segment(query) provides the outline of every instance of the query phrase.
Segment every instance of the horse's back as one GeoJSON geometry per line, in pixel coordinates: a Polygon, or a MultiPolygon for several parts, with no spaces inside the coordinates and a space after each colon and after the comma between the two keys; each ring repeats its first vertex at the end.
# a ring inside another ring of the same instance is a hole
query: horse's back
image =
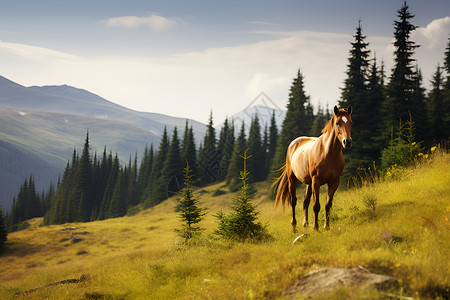
{"type": "Polygon", "coordinates": [[[309,173],[309,157],[308,153],[314,144],[317,138],[313,137],[300,137],[291,142],[289,146],[287,155],[290,157],[290,165],[293,172],[299,181],[304,182],[302,183],[310,184],[311,180],[309,173]]]}

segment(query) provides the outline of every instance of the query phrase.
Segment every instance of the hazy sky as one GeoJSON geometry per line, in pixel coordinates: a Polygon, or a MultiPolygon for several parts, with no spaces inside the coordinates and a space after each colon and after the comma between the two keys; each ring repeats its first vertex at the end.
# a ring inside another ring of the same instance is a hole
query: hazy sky
{"type": "MultiPolygon", "coordinates": [[[[216,123],[244,108],[261,92],[265,92],[278,107],[285,108],[291,83],[299,67],[305,76],[305,88],[313,103],[332,106],[340,99],[350,47],[359,18],[371,50],[375,51],[378,62],[384,61],[389,75],[392,64],[393,21],[404,1],[390,0],[248,1],[154,1],[134,0],[120,1],[0,0],[0,75],[26,86],[67,84],[93,92],[107,99],[135,110],[155,112],[207,122],[211,109],[216,123]]],[[[408,4],[415,17],[411,22],[419,28],[411,38],[421,46],[415,54],[427,87],[438,63],[442,64],[445,49],[450,32],[450,0],[409,0],[408,4]]]]}

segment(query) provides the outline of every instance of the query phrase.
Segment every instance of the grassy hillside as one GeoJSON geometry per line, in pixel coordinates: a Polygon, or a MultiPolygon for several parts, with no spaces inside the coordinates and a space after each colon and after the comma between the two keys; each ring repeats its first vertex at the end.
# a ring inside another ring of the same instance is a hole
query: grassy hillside
{"type": "MultiPolygon", "coordinates": [[[[362,266],[376,273],[392,275],[398,278],[398,285],[388,292],[417,299],[448,297],[450,282],[449,262],[450,254],[450,155],[435,154],[432,159],[423,160],[417,167],[402,171],[399,179],[369,185],[357,190],[341,191],[336,192],[331,221],[331,230],[326,232],[300,228],[298,234],[292,234],[290,210],[273,212],[273,204],[267,197],[269,182],[256,184],[255,203],[259,204],[260,220],[266,224],[274,239],[258,244],[244,244],[215,240],[208,235],[216,228],[214,214],[230,206],[233,194],[212,195],[222,184],[207,187],[201,194],[201,203],[209,209],[208,217],[201,224],[206,228],[204,237],[189,246],[184,245],[172,230],[180,225],[173,208],[177,199],[172,198],[158,206],[132,216],[89,223],[67,224],[28,229],[8,235],[7,249],[0,255],[0,299],[9,299],[18,293],[41,287],[26,294],[21,294],[16,298],[129,299],[200,299],[284,298],[284,290],[313,268],[337,266],[341,267],[362,266]],[[309,233],[308,237],[293,246],[292,242],[300,233],[309,233]],[[74,226],[75,230],[61,230],[74,226]]],[[[386,298],[385,294],[374,290],[342,289],[327,297],[337,299],[386,298]]],[[[324,217],[322,205],[321,217],[322,225],[324,217]]],[[[323,193],[320,202],[326,201],[323,193]]]]}

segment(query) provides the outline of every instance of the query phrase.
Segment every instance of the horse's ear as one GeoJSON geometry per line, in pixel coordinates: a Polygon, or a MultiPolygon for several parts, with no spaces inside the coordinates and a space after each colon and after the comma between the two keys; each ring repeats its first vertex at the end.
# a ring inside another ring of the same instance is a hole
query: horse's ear
{"type": "Polygon", "coordinates": [[[337,115],[338,115],[339,111],[338,107],[336,106],[334,106],[334,114],[337,115]]]}
{"type": "Polygon", "coordinates": [[[348,106],[347,111],[350,116],[352,113],[352,107],[350,106],[348,106]]]}

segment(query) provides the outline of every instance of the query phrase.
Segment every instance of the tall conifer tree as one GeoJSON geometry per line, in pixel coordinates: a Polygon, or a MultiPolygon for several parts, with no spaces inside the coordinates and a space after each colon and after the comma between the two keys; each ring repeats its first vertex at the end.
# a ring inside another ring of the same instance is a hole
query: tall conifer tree
{"type": "Polygon", "coordinates": [[[226,179],[226,183],[231,191],[236,191],[239,186],[239,177],[241,166],[241,160],[240,156],[243,155],[247,148],[247,144],[245,132],[245,125],[243,121],[237,140],[236,140],[230,162],[228,167],[226,179]]]}
{"type": "MultiPolygon", "coordinates": [[[[398,124],[400,119],[404,122],[409,119],[409,115],[411,110],[416,75],[413,69],[413,63],[415,60],[413,56],[415,49],[420,47],[410,40],[412,32],[418,27],[411,24],[411,20],[414,16],[409,12],[409,8],[405,0],[403,5],[397,13],[398,19],[394,21],[394,26],[395,30],[394,35],[395,40],[394,45],[395,50],[394,53],[395,62],[387,89],[387,95],[386,100],[383,106],[383,115],[385,119],[385,139],[388,140],[388,134],[393,126],[398,124]]],[[[416,116],[412,116],[413,120],[416,116]]]]}
{"type": "Polygon", "coordinates": [[[282,128],[277,141],[277,148],[271,169],[274,171],[278,170],[285,162],[286,151],[291,141],[300,136],[305,136],[309,134],[311,126],[311,122],[307,116],[306,109],[309,99],[304,90],[303,75],[299,68],[297,75],[294,79],[290,89],[289,100],[287,106],[287,110],[285,118],[283,121],[282,128]]]}

